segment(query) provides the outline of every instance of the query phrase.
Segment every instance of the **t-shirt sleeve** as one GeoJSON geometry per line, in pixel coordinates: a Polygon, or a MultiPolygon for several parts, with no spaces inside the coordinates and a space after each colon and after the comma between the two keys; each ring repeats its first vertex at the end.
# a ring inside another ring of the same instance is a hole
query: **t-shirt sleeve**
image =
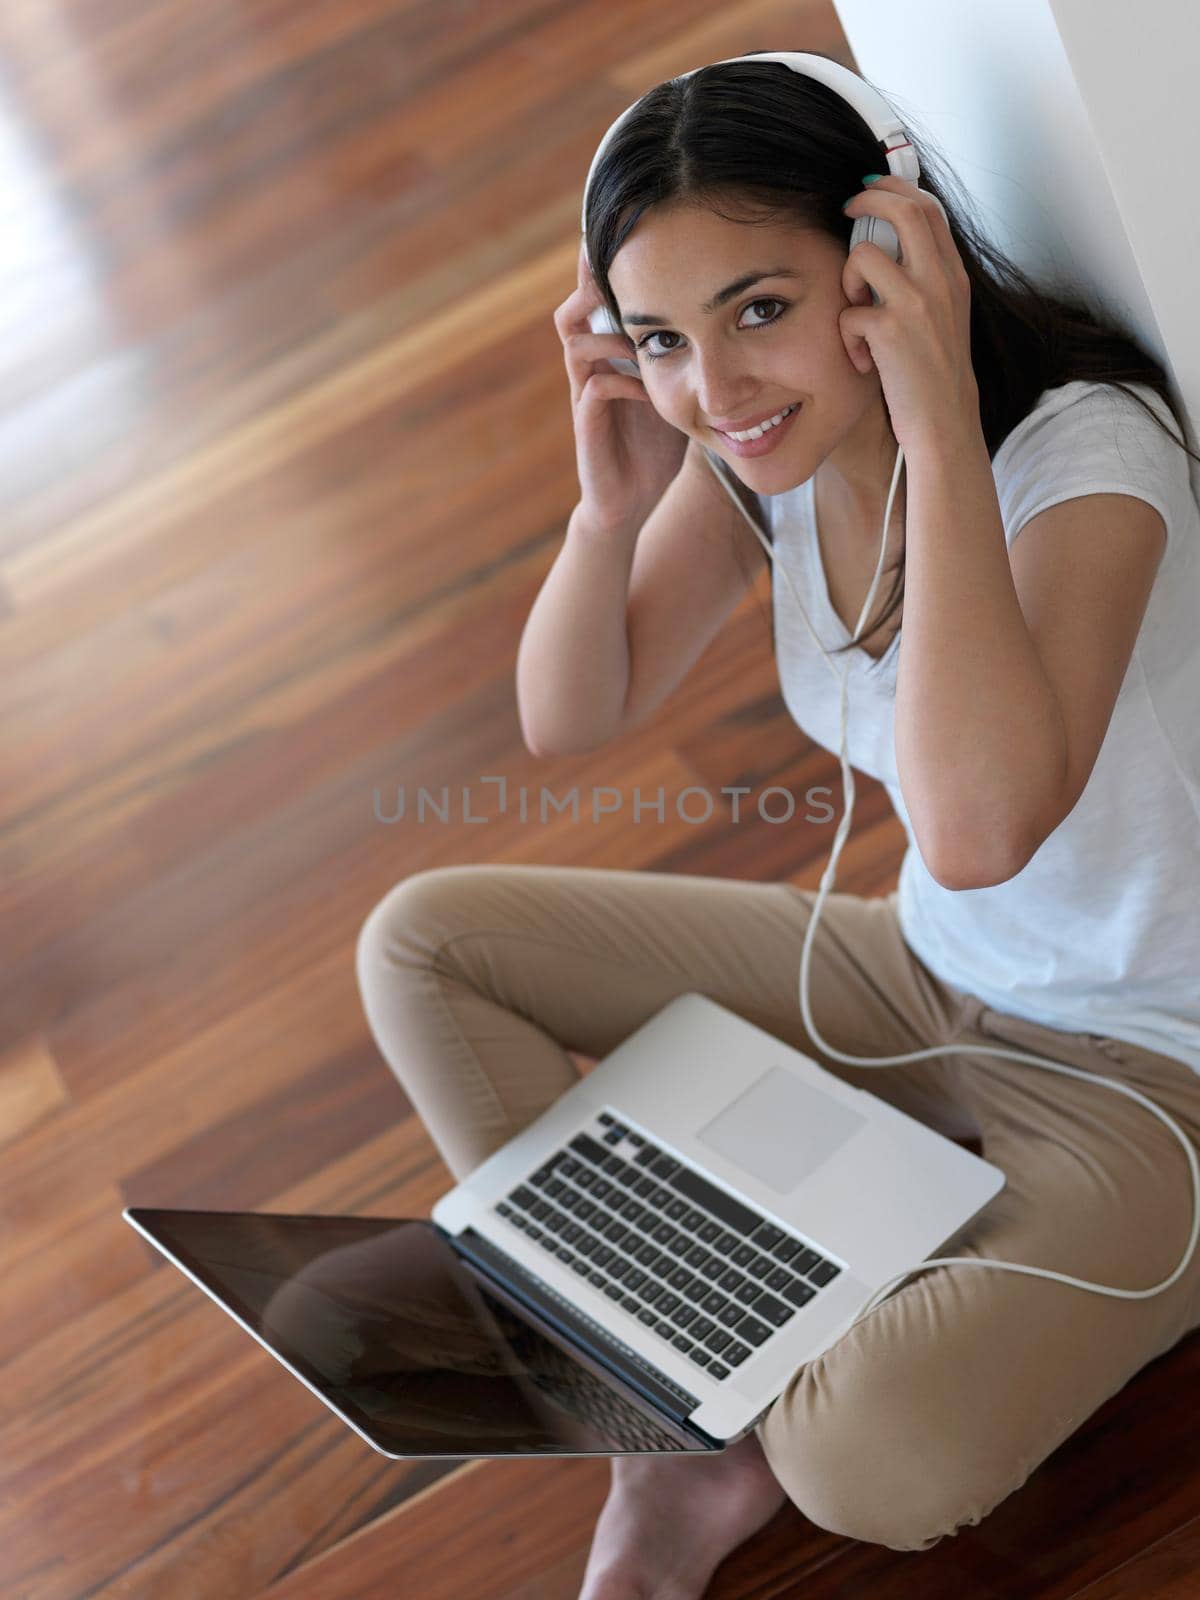
{"type": "Polygon", "coordinates": [[[1079,382],[1064,387],[1075,392],[1049,391],[1059,399],[1050,407],[1041,402],[1009,435],[992,461],[1007,544],[1011,546],[1031,518],[1054,504],[1090,493],[1122,493],[1146,500],[1164,517],[1168,549],[1187,520],[1183,497],[1191,496],[1187,454],[1175,441],[1180,428],[1171,410],[1155,392],[1142,385],[1134,386],[1170,431],[1169,435],[1125,392],[1109,384],[1079,382]]]}

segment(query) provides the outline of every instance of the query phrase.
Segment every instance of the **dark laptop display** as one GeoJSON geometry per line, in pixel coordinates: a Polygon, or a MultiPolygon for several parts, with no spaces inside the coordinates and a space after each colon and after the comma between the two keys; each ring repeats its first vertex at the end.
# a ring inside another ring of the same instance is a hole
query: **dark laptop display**
{"type": "Polygon", "coordinates": [[[703,1449],[694,1436],[676,1434],[598,1357],[567,1343],[540,1315],[535,1323],[518,1300],[459,1255],[428,1221],[131,1208],[128,1216],[270,1351],[381,1451],[395,1457],[576,1456],[703,1449]]]}

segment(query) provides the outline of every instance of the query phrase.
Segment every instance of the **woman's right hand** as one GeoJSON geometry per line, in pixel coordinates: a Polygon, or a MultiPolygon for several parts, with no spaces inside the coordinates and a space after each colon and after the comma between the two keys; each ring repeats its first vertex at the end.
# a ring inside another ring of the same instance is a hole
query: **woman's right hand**
{"type": "Polygon", "coordinates": [[[629,343],[621,333],[599,334],[592,331],[589,320],[592,311],[605,303],[587,265],[585,247],[581,240],[578,262],[578,287],[554,312],[555,326],[562,341],[570,387],[582,516],[595,529],[640,528],[680,469],[687,449],[688,436],[665,421],[654,408],[639,379],[614,370],[608,361],[618,358],[630,359],[629,343]]]}

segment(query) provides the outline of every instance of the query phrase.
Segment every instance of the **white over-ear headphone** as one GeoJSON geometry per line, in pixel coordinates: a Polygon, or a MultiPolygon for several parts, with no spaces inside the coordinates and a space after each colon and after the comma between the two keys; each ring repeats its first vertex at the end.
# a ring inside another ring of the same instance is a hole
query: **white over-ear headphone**
{"type": "MultiPolygon", "coordinates": [[[[734,62],[776,63],[821,82],[839,94],[858,112],[882,146],[889,173],[918,183],[920,176],[918,157],[902,121],[881,94],[854,72],[820,56],[799,52],[780,52],[730,58],[713,65],[730,64],[734,62]]],[[[875,243],[895,260],[900,260],[899,241],[892,224],[881,218],[867,216],[855,220],[850,239],[850,250],[863,240],[875,243]]],[[[586,260],[587,201],[594,173],[609,142],[640,101],[630,106],[611,124],[597,148],[585,180],[581,222],[586,260]]],[[[605,305],[592,312],[591,325],[594,332],[620,332],[605,305]]],[[[636,363],[617,358],[612,364],[633,376],[641,377],[636,363]]],[[[688,78],[701,68],[678,75],[677,81],[688,78]]]]}
{"type": "MultiPolygon", "coordinates": [[[[839,672],[815,631],[785,565],[779,565],[809,631],[833,674],[840,679],[840,758],[846,806],[809,921],[801,956],[799,1000],[808,1036],[833,1060],[857,1066],[883,1067],[940,1055],[980,1054],[1011,1059],[1078,1078],[1088,1079],[1142,1103],[1170,1128],[1183,1147],[1192,1177],[1194,1204],[1193,1224],[1187,1248],[1175,1270],[1157,1285],[1144,1289],[1124,1289],[1102,1285],[1046,1269],[972,1257],[932,1257],[885,1282],[847,1326],[847,1332],[906,1278],[935,1265],[958,1264],[1044,1277],[1110,1297],[1146,1299],[1165,1291],[1181,1277],[1192,1258],[1200,1230],[1200,1170],[1192,1144],[1173,1118],[1138,1090],[1093,1073],[1026,1052],[996,1047],[939,1046],[887,1057],[867,1058],[848,1055],[831,1046],[818,1032],[808,1004],[808,979],[812,939],[851,821],[855,791],[846,745],[848,671],[839,672]]],[[[890,173],[918,182],[920,165],[902,120],[878,91],[850,70],[819,56],[797,51],[731,57],[714,65],[736,62],[776,63],[821,82],[840,94],[861,116],[881,144],[890,173]]],[[[854,222],[849,249],[866,239],[884,249],[895,261],[902,260],[895,228],[881,218],[863,217],[854,222]]],[[[898,449],[884,515],[882,539],[875,572],[853,633],[856,640],[872,605],[883,566],[887,532],[904,452],[898,449]]],[[[775,551],[740,501],[726,474],[723,461],[706,447],[705,454],[711,469],[772,560],[775,551]]],[[[593,175],[609,140],[641,101],[637,101],[613,122],[596,150],[585,182],[581,221],[586,259],[587,203],[593,175]]],[[[621,332],[604,305],[591,312],[590,325],[596,333],[621,332]]],[[[620,358],[607,358],[615,368],[641,378],[636,363],[620,358]]]]}

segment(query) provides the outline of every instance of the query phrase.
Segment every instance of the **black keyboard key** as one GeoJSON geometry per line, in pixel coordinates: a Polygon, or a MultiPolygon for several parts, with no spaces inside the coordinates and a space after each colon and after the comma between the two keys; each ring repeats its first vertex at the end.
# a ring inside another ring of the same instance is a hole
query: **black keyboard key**
{"type": "Polygon", "coordinates": [[[782,1291],[785,1298],[795,1306],[802,1306],[814,1297],[816,1290],[808,1284],[800,1280],[796,1281],[782,1291]]]}
{"type": "Polygon", "coordinates": [[[752,1309],[755,1315],[775,1327],[781,1326],[794,1315],[794,1308],[771,1295],[763,1293],[753,1302],[752,1309]]]}
{"type": "Polygon", "coordinates": [[[599,1165],[608,1159],[610,1152],[604,1145],[582,1133],[577,1135],[569,1141],[569,1147],[594,1165],[599,1165]]]}
{"type": "Polygon", "coordinates": [[[770,1251],[784,1239],[785,1235],[781,1229],[764,1221],[760,1224],[753,1237],[752,1242],[764,1251],[770,1251]]]}
{"type": "Polygon", "coordinates": [[[681,1167],[669,1180],[673,1188],[702,1207],[738,1235],[747,1236],[760,1224],[760,1216],[749,1207],[739,1202],[697,1173],[681,1167]]]}

